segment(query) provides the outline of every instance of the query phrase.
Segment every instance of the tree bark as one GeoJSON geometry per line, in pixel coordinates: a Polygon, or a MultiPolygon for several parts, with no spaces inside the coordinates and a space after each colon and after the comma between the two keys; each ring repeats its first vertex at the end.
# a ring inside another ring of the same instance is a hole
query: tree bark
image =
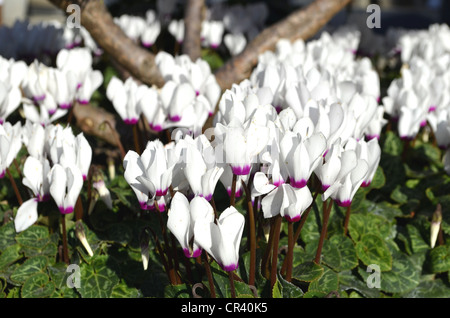
{"type": "Polygon", "coordinates": [[[262,31],[254,40],[247,45],[243,52],[231,59],[224,65],[215,72],[216,79],[223,90],[231,87],[233,83],[238,83],[250,76],[253,69],[257,65],[259,55],[268,50],[274,50],[278,41],[283,38],[293,41],[300,39],[306,40],[315,34],[336,14],[350,2],[350,0],[316,0],[309,5],[304,9],[300,9],[294,12],[284,19],[262,31]]]}
{"type": "Polygon", "coordinates": [[[155,63],[155,56],[132,41],[114,22],[112,17],[101,0],[49,0],[55,5],[66,12],[68,5],[73,4],[77,4],[81,7],[80,23],[84,26],[101,48],[135,77],[150,86],[154,84],[160,87],[164,84],[164,80],[161,75],[155,63]]]}
{"type": "Polygon", "coordinates": [[[203,17],[204,0],[188,0],[186,4],[184,21],[185,23],[185,34],[183,44],[182,53],[187,55],[194,61],[201,57],[201,33],[203,17]]]}

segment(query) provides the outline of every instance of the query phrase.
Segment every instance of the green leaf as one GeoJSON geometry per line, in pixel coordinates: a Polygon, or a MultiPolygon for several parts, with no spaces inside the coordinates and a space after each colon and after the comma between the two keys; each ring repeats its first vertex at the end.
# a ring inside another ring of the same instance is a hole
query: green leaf
{"type": "Polygon", "coordinates": [[[119,279],[116,273],[113,269],[114,265],[109,263],[109,257],[105,255],[101,255],[95,257],[89,265],[85,263],[81,264],[81,279],[80,288],[77,289],[83,298],[109,298],[115,285],[119,283],[119,279]]]}
{"type": "Polygon", "coordinates": [[[363,235],[367,234],[371,234],[378,235],[386,239],[394,238],[396,233],[395,223],[389,220],[382,216],[373,214],[367,214],[355,213],[351,214],[348,227],[349,233],[353,240],[357,241],[360,240],[363,235]]]}
{"type": "Polygon", "coordinates": [[[287,281],[280,275],[279,274],[277,278],[277,282],[278,288],[279,288],[281,293],[281,297],[279,298],[299,298],[303,297],[303,291],[297,286],[287,281]]]}
{"type": "Polygon", "coordinates": [[[191,292],[191,290],[189,286],[185,284],[181,284],[179,285],[167,285],[164,290],[164,297],[167,298],[190,298],[192,297],[191,292]]]}
{"type": "MultiPolygon", "coordinates": [[[[413,289],[419,284],[420,280],[420,270],[419,272],[412,261],[405,255],[401,253],[394,253],[393,260],[392,270],[385,272],[379,273],[380,277],[380,286],[382,291],[390,293],[404,293],[413,289]]],[[[360,274],[367,279],[371,272],[367,273],[366,271],[360,270],[360,274]]]]}
{"type": "Polygon", "coordinates": [[[392,269],[392,256],[387,246],[383,240],[379,236],[372,234],[365,234],[361,236],[361,240],[356,243],[356,252],[359,259],[366,265],[376,264],[380,267],[381,271],[388,271],[392,269]]]}
{"type": "Polygon", "coordinates": [[[417,227],[410,224],[406,225],[408,235],[410,240],[411,246],[413,253],[418,253],[429,250],[431,248],[430,247],[423,238],[418,228],[417,227]]]}
{"type": "Polygon", "coordinates": [[[33,275],[27,279],[22,287],[22,298],[45,298],[50,297],[55,290],[55,284],[49,280],[49,278],[47,274],[40,272],[33,275]]]}
{"type": "Polygon", "coordinates": [[[22,256],[20,252],[21,251],[21,247],[19,244],[15,244],[8,247],[4,250],[0,256],[0,269],[4,268],[8,266],[21,258],[22,256]]]}
{"type": "Polygon", "coordinates": [[[322,260],[323,263],[329,266],[336,271],[340,271],[349,270],[355,268],[358,264],[358,260],[353,242],[349,238],[342,235],[334,235],[329,240],[325,240],[322,252],[323,257],[322,260]]]}
{"type": "Polygon", "coordinates": [[[341,290],[350,291],[352,290],[357,292],[364,297],[369,298],[380,298],[380,293],[379,289],[375,288],[369,288],[369,287],[366,281],[362,281],[360,277],[353,275],[351,271],[346,271],[338,273],[339,282],[339,286],[341,290]]]}
{"type": "Polygon", "coordinates": [[[292,277],[297,280],[305,282],[311,282],[321,277],[324,271],[323,267],[311,261],[310,261],[299,265],[293,268],[292,277]]]}
{"type": "Polygon", "coordinates": [[[382,188],[385,184],[386,183],[386,179],[382,168],[383,167],[379,166],[378,167],[373,178],[371,183],[369,187],[371,187],[368,189],[378,189],[382,188]]]}
{"type": "Polygon", "coordinates": [[[438,246],[432,249],[430,253],[431,264],[431,268],[433,273],[439,273],[446,272],[450,270],[450,246],[442,245],[443,246],[438,246]]]}
{"type": "Polygon", "coordinates": [[[333,291],[337,291],[338,289],[338,275],[334,271],[327,267],[324,267],[324,271],[322,276],[318,279],[312,282],[309,286],[308,291],[318,291],[327,293],[327,294],[333,291]]]}
{"type": "Polygon", "coordinates": [[[46,256],[35,256],[35,257],[27,259],[25,262],[15,269],[11,276],[12,280],[20,283],[24,282],[31,276],[35,274],[40,272],[44,272],[48,263],[48,260],[46,256]]]}
{"type": "Polygon", "coordinates": [[[399,156],[402,154],[403,150],[403,143],[401,139],[399,138],[397,134],[391,131],[387,131],[385,135],[385,139],[383,144],[382,147],[382,152],[388,154],[395,156],[399,156]]]}
{"type": "Polygon", "coordinates": [[[133,287],[129,287],[126,283],[126,282],[122,280],[118,285],[114,286],[114,287],[112,291],[111,298],[141,298],[142,296],[141,292],[137,289],[133,287]]]}
{"type": "Polygon", "coordinates": [[[25,247],[28,247],[38,249],[43,249],[50,241],[48,228],[43,226],[38,225],[34,225],[17,235],[16,239],[18,243],[25,247]]]}
{"type": "Polygon", "coordinates": [[[435,279],[437,280],[423,281],[418,285],[411,291],[403,295],[403,297],[408,298],[450,298],[450,287],[440,279],[435,279]]]}
{"type": "Polygon", "coordinates": [[[282,291],[283,288],[282,288],[281,284],[278,279],[277,279],[272,289],[272,298],[283,298],[282,291]]]}
{"type": "Polygon", "coordinates": [[[303,298],[325,298],[327,295],[327,293],[320,291],[308,291],[304,294],[303,298]]]}
{"type": "Polygon", "coordinates": [[[7,248],[7,247],[16,243],[15,239],[16,233],[13,221],[8,223],[0,227],[0,250],[3,250],[7,248]]]}

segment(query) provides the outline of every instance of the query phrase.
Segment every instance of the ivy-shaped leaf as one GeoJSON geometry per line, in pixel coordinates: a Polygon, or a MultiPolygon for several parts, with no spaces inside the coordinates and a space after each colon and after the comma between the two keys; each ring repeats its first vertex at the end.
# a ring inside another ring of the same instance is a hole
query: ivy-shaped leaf
{"type": "Polygon", "coordinates": [[[408,298],[450,298],[450,287],[440,279],[435,279],[437,280],[423,281],[418,285],[411,291],[403,295],[403,297],[408,298]]]}
{"type": "Polygon", "coordinates": [[[17,235],[16,239],[19,244],[23,246],[38,249],[43,249],[50,241],[49,233],[48,228],[43,226],[37,225],[33,225],[17,235]]]}
{"type": "Polygon", "coordinates": [[[46,256],[37,256],[27,259],[26,261],[15,269],[11,276],[12,280],[20,283],[24,282],[31,276],[35,274],[40,272],[44,272],[48,263],[48,260],[46,256]]]}
{"type": "Polygon", "coordinates": [[[292,283],[287,281],[280,275],[278,275],[277,280],[278,288],[281,289],[281,297],[279,298],[299,298],[303,297],[304,293],[300,288],[292,283]]]}
{"type": "Polygon", "coordinates": [[[334,235],[329,239],[324,241],[324,244],[322,252],[323,257],[322,261],[333,269],[338,272],[355,268],[358,264],[358,259],[356,253],[355,247],[353,243],[349,238],[342,235],[334,235]]]}
{"type": "Polygon", "coordinates": [[[323,274],[324,269],[323,268],[323,267],[311,261],[310,262],[306,262],[297,266],[293,268],[292,277],[297,280],[300,281],[307,282],[311,282],[315,280],[320,278],[323,274]]]}
{"type": "Polygon", "coordinates": [[[323,275],[318,279],[312,282],[309,286],[308,291],[323,292],[328,294],[329,293],[333,291],[337,291],[338,289],[339,282],[337,273],[327,267],[323,267],[324,269],[323,275]]]}
{"type": "Polygon", "coordinates": [[[347,291],[352,291],[352,290],[357,292],[364,297],[369,298],[379,298],[381,294],[379,289],[373,287],[372,285],[370,288],[366,281],[364,281],[359,277],[355,275],[350,271],[346,271],[338,273],[339,283],[339,289],[347,291]]]}
{"type": "Polygon", "coordinates": [[[433,273],[439,273],[446,272],[450,270],[450,246],[442,245],[443,246],[438,246],[432,249],[430,253],[431,267],[433,273]]]}
{"type": "Polygon", "coordinates": [[[89,265],[84,263],[81,266],[81,277],[80,288],[77,289],[83,298],[109,298],[115,285],[120,281],[116,273],[110,266],[108,262],[109,261],[108,256],[104,255],[100,256],[96,256],[89,265]]]}
{"type": "Polygon", "coordinates": [[[378,235],[386,239],[394,238],[396,233],[395,223],[379,215],[371,214],[352,213],[350,217],[348,228],[349,233],[353,240],[356,241],[360,240],[363,235],[368,234],[373,234],[378,235]]]}
{"type": "Polygon", "coordinates": [[[21,251],[21,247],[19,244],[15,244],[8,247],[1,252],[0,259],[0,270],[8,266],[21,258],[22,256],[20,252],[21,251]]]}
{"type": "Polygon", "coordinates": [[[13,221],[8,223],[0,227],[0,250],[3,250],[7,248],[7,247],[16,243],[15,239],[16,233],[13,221]]]}
{"type": "Polygon", "coordinates": [[[55,290],[55,284],[49,280],[49,278],[47,274],[40,272],[31,276],[27,279],[22,287],[21,293],[23,298],[45,298],[50,297],[55,290]]]}
{"type": "Polygon", "coordinates": [[[364,234],[356,244],[356,252],[359,259],[366,265],[370,265],[374,264],[379,266],[382,271],[388,271],[392,269],[392,256],[387,246],[383,240],[379,236],[372,234],[364,234]]]}
{"type": "MultiPolygon", "coordinates": [[[[401,253],[393,253],[393,261],[392,270],[386,272],[378,273],[373,273],[374,276],[379,274],[380,282],[380,287],[382,291],[389,293],[404,293],[413,289],[419,284],[420,280],[420,273],[411,261],[407,256],[401,253]]],[[[360,269],[360,273],[366,280],[370,274],[371,276],[371,272],[364,271],[360,269]]]]}

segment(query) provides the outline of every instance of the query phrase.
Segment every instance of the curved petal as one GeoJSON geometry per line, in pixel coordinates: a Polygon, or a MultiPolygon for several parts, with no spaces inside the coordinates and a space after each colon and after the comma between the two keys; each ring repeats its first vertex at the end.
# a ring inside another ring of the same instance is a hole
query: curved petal
{"type": "Polygon", "coordinates": [[[20,232],[25,230],[36,222],[38,218],[38,213],[37,208],[38,202],[36,198],[31,198],[23,203],[19,208],[16,215],[14,220],[14,224],[16,232],[20,232]]]}

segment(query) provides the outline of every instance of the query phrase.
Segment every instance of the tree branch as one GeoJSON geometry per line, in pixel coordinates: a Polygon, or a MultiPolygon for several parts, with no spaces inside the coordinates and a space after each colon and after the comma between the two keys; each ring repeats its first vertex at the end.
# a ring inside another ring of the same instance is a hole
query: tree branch
{"type": "Polygon", "coordinates": [[[253,69],[257,64],[259,55],[268,50],[274,50],[279,39],[285,38],[291,41],[302,39],[306,40],[315,34],[336,14],[350,2],[350,0],[316,0],[304,9],[297,10],[281,21],[267,28],[262,32],[251,42],[247,46],[243,52],[231,59],[224,65],[215,72],[216,79],[223,90],[231,87],[233,83],[238,83],[250,76],[253,69]]]}
{"type": "Polygon", "coordinates": [[[161,75],[155,63],[154,55],[132,41],[114,22],[112,17],[101,0],[50,0],[54,5],[66,12],[67,8],[70,4],[76,4],[80,5],[81,11],[80,19],[82,24],[90,33],[92,37],[105,52],[111,56],[134,76],[139,79],[144,83],[148,85],[154,84],[160,87],[164,84],[164,80],[161,75]]]}
{"type": "Polygon", "coordinates": [[[185,26],[185,34],[183,44],[182,53],[187,55],[194,61],[201,57],[201,33],[203,17],[204,0],[188,0],[186,4],[185,11],[185,16],[184,20],[185,26]]]}

